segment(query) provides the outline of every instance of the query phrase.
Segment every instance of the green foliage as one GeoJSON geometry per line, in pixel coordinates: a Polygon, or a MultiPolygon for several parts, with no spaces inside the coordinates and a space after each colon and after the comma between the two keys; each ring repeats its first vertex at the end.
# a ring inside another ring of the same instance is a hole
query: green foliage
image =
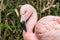
{"type": "Polygon", "coordinates": [[[0,0],[0,40],[23,40],[22,33],[22,28],[20,24],[20,17],[18,16],[20,11],[20,6],[24,4],[30,4],[35,7],[35,8],[37,11],[39,19],[44,16],[51,15],[53,15],[60,16],[60,0],[0,0]],[[17,10],[18,12],[19,13],[16,12],[17,10]],[[16,9],[16,10],[15,11],[15,9],[16,9]]]}

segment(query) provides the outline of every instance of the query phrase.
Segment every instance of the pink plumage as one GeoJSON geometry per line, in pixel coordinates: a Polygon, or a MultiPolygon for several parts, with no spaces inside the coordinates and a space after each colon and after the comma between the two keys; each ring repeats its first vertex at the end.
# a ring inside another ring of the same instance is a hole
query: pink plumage
{"type": "Polygon", "coordinates": [[[24,21],[26,22],[25,26],[26,25],[27,32],[24,31],[26,30],[23,30],[23,36],[24,40],[60,40],[60,17],[58,16],[46,16],[42,18],[38,21],[37,22],[38,16],[37,18],[37,13],[34,7],[28,4],[26,4],[22,6],[20,10],[21,16],[21,22],[24,21]],[[35,30],[33,34],[33,29],[35,26],[35,30]]]}

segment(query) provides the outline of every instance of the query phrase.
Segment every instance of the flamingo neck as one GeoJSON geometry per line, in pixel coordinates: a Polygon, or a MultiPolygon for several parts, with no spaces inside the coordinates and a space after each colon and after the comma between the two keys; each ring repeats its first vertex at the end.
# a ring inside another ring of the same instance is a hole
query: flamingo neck
{"type": "Polygon", "coordinates": [[[30,32],[31,33],[37,21],[37,13],[35,9],[32,14],[26,24],[27,32],[30,32]]]}

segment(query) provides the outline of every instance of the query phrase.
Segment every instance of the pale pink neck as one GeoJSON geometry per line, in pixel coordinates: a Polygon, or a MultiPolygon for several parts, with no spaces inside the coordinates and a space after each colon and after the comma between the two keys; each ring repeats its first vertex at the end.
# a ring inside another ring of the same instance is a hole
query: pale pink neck
{"type": "Polygon", "coordinates": [[[27,32],[32,32],[33,29],[37,21],[37,13],[35,9],[34,10],[31,17],[30,18],[26,24],[27,32]]]}

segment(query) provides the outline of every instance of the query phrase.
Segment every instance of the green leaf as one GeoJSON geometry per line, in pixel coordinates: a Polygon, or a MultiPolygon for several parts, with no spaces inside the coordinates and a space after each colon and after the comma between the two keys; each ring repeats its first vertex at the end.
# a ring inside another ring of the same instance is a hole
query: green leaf
{"type": "Polygon", "coordinates": [[[12,32],[12,30],[9,25],[1,23],[0,22],[0,27],[4,27],[11,30],[12,32]]]}

